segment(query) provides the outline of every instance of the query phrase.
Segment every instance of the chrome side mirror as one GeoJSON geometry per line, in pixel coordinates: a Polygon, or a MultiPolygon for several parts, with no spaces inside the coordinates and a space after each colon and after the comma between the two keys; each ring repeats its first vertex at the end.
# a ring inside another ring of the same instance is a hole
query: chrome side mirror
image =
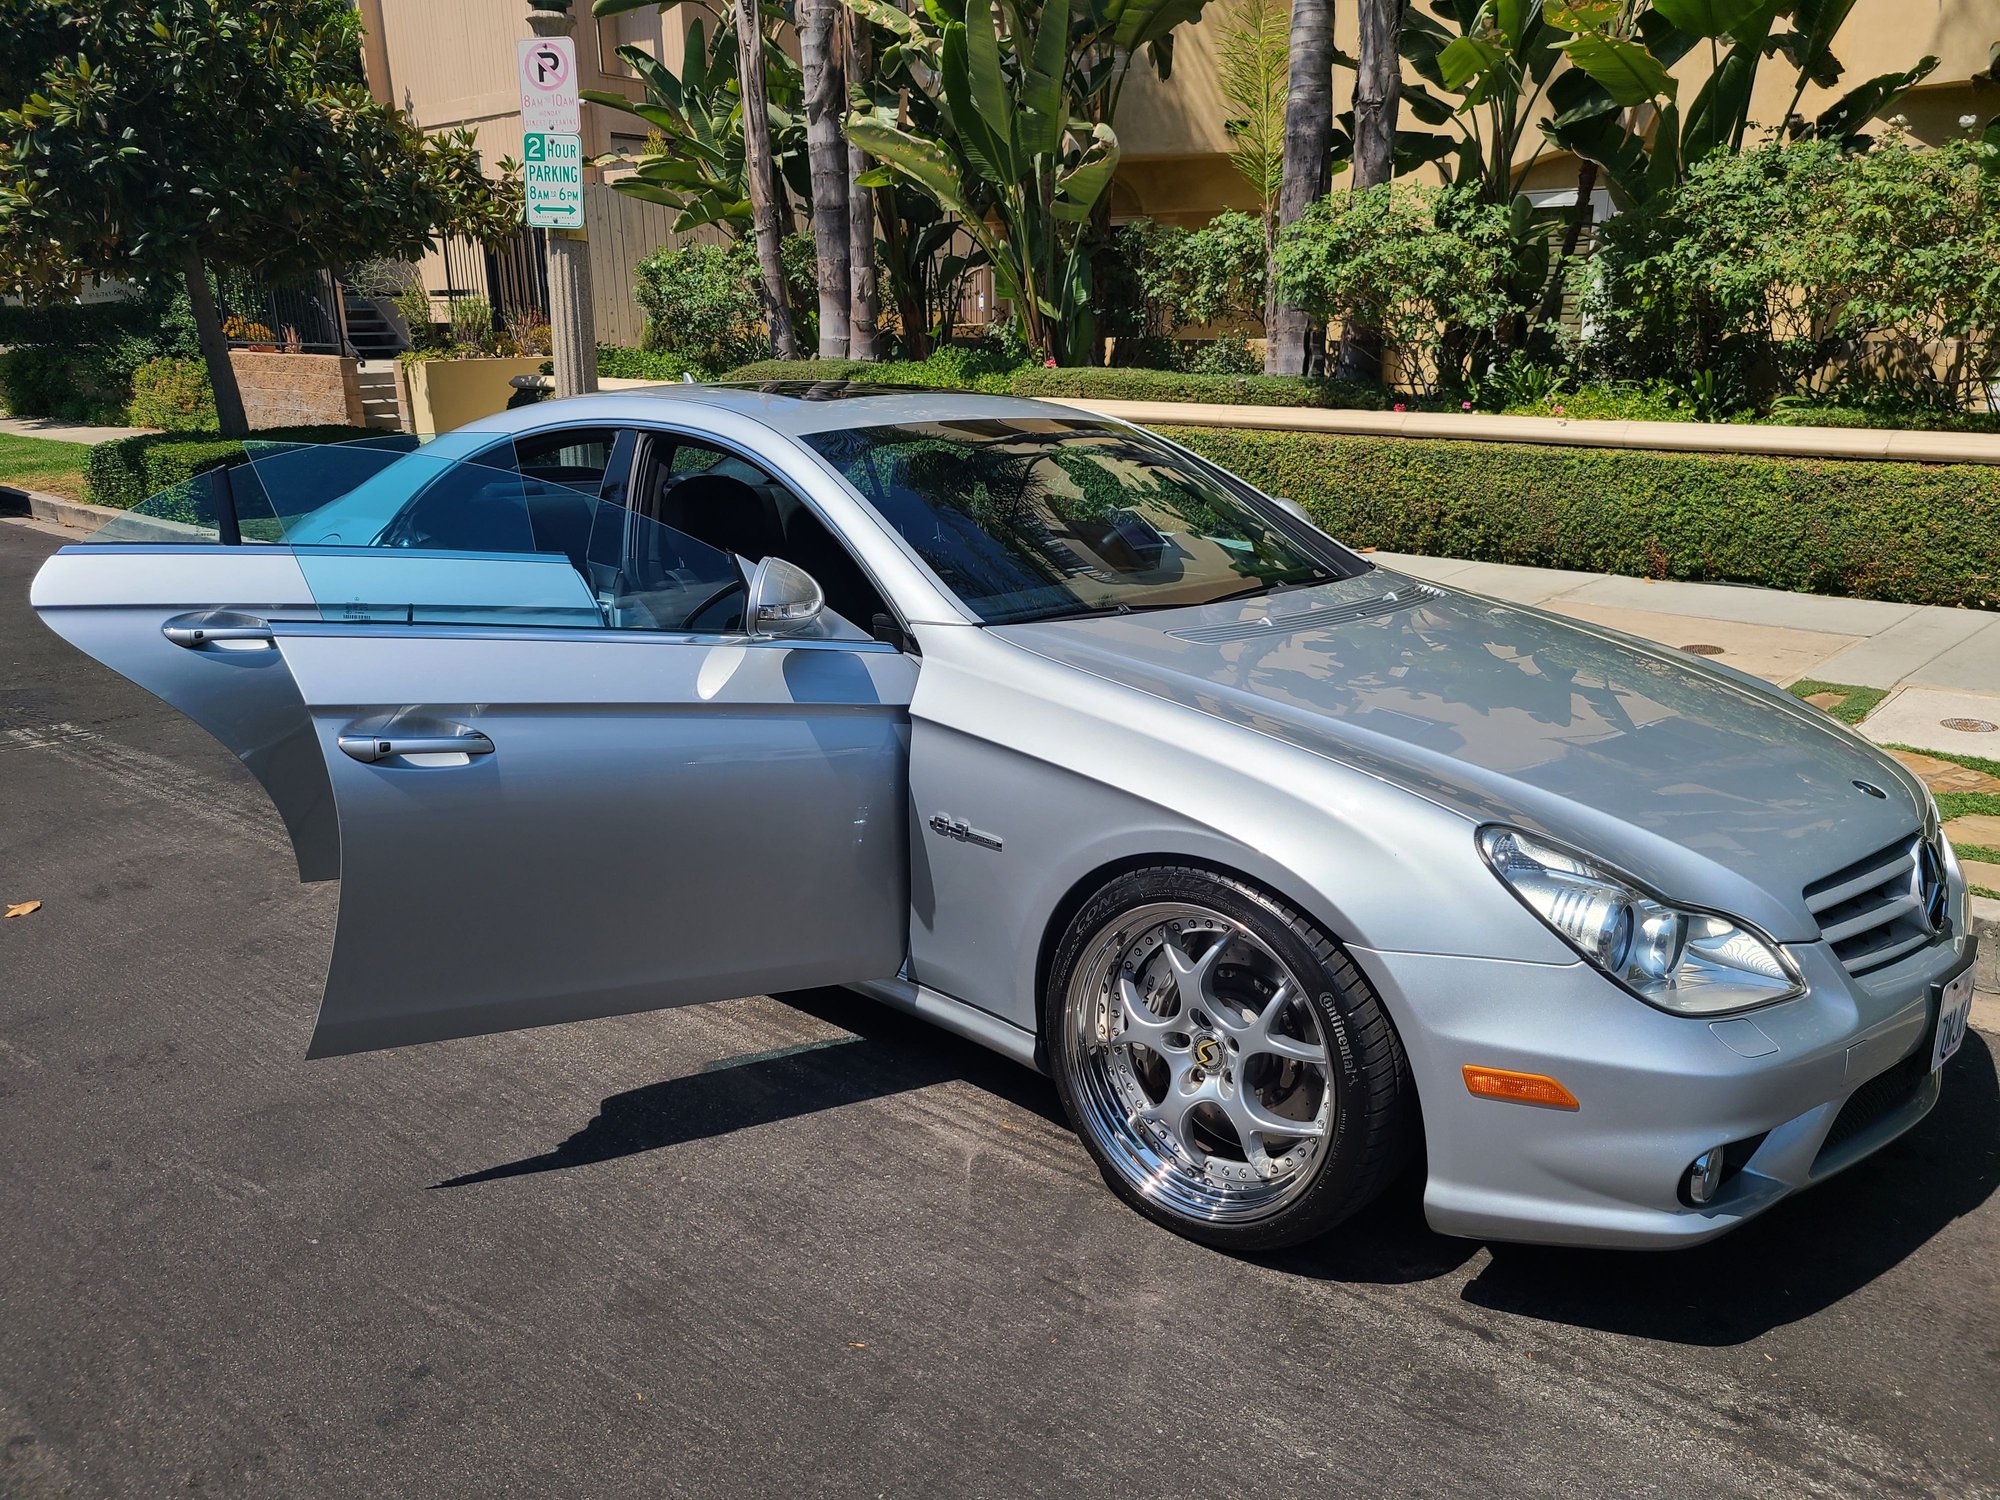
{"type": "Polygon", "coordinates": [[[809,573],[784,559],[769,555],[757,564],[750,581],[745,613],[746,629],[754,636],[785,636],[805,633],[817,623],[824,607],[823,591],[809,573]]]}
{"type": "Polygon", "coordinates": [[[1298,520],[1317,529],[1315,524],[1303,506],[1289,497],[1273,495],[1268,497],[1275,504],[1298,520]]]}

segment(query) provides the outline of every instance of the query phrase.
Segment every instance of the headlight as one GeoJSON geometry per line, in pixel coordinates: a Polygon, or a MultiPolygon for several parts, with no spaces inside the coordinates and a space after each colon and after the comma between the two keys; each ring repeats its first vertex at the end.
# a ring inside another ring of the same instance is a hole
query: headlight
{"type": "Polygon", "coordinates": [[[1803,984],[1773,943],[1724,916],[1670,906],[1638,888],[1633,882],[1587,859],[1506,828],[1487,827],[1478,834],[1481,849],[1490,866],[1524,904],[1589,961],[1647,1003],[1684,1015],[1710,1015],[1774,1003],[1803,993],[1803,984]]]}

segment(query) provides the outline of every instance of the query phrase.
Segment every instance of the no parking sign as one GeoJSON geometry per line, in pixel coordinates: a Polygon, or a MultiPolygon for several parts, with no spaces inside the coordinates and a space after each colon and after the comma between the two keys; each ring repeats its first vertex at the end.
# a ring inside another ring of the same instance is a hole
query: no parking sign
{"type": "Polygon", "coordinates": [[[568,37],[531,37],[517,41],[517,60],[523,131],[535,133],[581,135],[576,52],[574,40],[568,37]]]}

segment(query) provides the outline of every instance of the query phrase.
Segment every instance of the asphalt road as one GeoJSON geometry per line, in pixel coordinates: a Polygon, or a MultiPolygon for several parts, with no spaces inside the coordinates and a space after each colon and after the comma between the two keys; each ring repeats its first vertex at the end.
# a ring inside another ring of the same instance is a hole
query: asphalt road
{"type": "MultiPolygon", "coordinates": [[[[296,884],[279,820],[233,759],[193,726],[57,641],[25,609],[27,582],[52,538],[0,521],[0,897],[45,903],[0,930],[0,1491],[10,1494],[598,1495],[602,1493],[1072,1496],[2000,1494],[2000,1109],[1991,1036],[1970,1036],[1931,1120],[1888,1152],[1715,1246],[1661,1257],[1496,1248],[1431,1235],[1411,1184],[1318,1247],[1264,1260],[1231,1259],[1151,1228],[1105,1191],[1039,1077],[842,993],[770,998],[307,1064],[302,1056],[329,947],[338,889],[296,884]]],[[[490,895],[534,922],[533,871],[495,872],[490,895]]]]}

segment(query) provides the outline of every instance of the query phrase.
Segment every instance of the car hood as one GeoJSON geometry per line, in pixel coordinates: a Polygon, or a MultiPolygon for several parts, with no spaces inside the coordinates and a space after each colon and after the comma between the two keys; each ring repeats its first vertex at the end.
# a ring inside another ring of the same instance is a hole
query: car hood
{"type": "Polygon", "coordinates": [[[1359,577],[1234,604],[1003,627],[997,633],[1034,653],[1343,762],[1484,822],[1503,821],[1551,836],[1615,864],[1670,899],[1729,911],[1790,942],[1817,937],[1802,887],[1919,830],[1926,814],[1922,791],[1902,767],[1819,713],[1727,668],[1537,610],[1479,598],[1377,569],[1359,577]]]}

